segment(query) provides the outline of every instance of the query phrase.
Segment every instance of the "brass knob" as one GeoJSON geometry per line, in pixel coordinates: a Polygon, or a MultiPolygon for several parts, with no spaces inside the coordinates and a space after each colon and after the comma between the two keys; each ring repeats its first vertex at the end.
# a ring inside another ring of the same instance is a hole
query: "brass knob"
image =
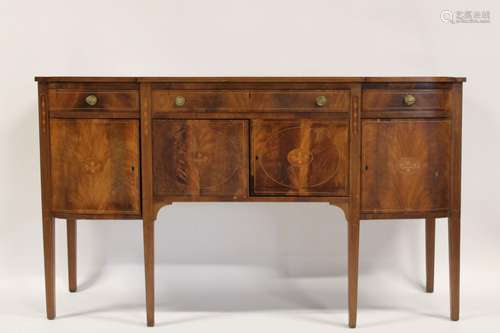
{"type": "Polygon", "coordinates": [[[85,99],[85,101],[89,106],[93,106],[97,104],[98,99],[97,96],[93,95],[88,95],[85,99]]]}
{"type": "Polygon", "coordinates": [[[413,95],[409,94],[408,94],[404,96],[404,103],[408,106],[410,106],[416,103],[416,99],[413,95]]]}
{"type": "Polygon", "coordinates": [[[175,99],[175,105],[179,107],[181,107],[185,105],[186,100],[184,96],[176,96],[175,99]]]}
{"type": "Polygon", "coordinates": [[[327,99],[326,96],[321,95],[321,96],[316,97],[316,104],[318,107],[322,107],[323,106],[327,103],[327,99]]]}

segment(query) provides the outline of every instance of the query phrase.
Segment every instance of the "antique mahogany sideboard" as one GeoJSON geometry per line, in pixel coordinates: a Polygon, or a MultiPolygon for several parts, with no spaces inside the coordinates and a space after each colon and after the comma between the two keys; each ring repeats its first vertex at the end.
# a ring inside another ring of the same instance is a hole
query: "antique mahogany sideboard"
{"type": "Polygon", "coordinates": [[[425,218],[426,240],[426,292],[433,292],[434,264],[435,218],[448,217],[450,296],[451,320],[459,320],[460,219],[462,84],[466,78],[444,77],[273,77],[268,78],[106,77],[37,77],[38,85],[46,307],[48,319],[55,318],[55,255],[54,218],[67,219],[69,290],[76,291],[76,219],[143,219],[147,325],[154,326],[154,224],[158,211],[164,206],[178,201],[327,202],[342,209],[348,223],[348,293],[349,327],[356,327],[360,219],[425,218]]]}

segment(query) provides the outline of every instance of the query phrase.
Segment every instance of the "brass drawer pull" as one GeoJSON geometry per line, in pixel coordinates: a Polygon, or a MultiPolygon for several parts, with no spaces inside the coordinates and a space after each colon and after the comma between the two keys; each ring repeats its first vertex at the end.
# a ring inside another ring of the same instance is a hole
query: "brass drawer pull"
{"type": "Polygon", "coordinates": [[[186,102],[186,98],[183,96],[176,96],[175,99],[175,104],[177,107],[181,107],[185,105],[186,102]]]}
{"type": "Polygon", "coordinates": [[[85,101],[89,106],[93,106],[97,104],[98,100],[97,96],[93,95],[88,95],[85,99],[85,101]]]}
{"type": "Polygon", "coordinates": [[[326,105],[327,101],[327,100],[326,96],[321,95],[317,97],[316,98],[316,104],[318,107],[322,107],[322,106],[326,105]]]}
{"type": "Polygon", "coordinates": [[[408,94],[404,96],[404,103],[408,106],[410,106],[416,103],[416,99],[415,96],[411,95],[412,94],[408,94]]]}

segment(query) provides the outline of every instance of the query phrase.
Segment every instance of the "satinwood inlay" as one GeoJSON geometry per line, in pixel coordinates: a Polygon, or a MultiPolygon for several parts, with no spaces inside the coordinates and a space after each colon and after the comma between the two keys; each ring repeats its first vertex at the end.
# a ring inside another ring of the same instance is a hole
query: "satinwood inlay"
{"type": "Polygon", "coordinates": [[[417,158],[411,157],[402,157],[396,162],[396,166],[402,171],[408,173],[412,173],[421,168],[421,165],[417,158]]]}
{"type": "Polygon", "coordinates": [[[103,165],[104,164],[100,161],[96,160],[92,158],[88,158],[81,161],[84,172],[91,174],[93,174],[102,171],[103,165]]]}
{"type": "Polygon", "coordinates": [[[290,164],[295,167],[300,167],[310,163],[313,159],[313,155],[312,152],[307,151],[301,148],[297,148],[290,151],[287,156],[287,159],[290,164]]]}

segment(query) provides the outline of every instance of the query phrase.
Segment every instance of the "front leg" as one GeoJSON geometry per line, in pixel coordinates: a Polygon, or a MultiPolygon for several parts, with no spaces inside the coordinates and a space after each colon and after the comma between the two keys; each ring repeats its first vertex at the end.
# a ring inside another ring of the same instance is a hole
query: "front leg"
{"type": "Polygon", "coordinates": [[[435,251],[435,218],[431,217],[426,218],[425,224],[426,242],[426,292],[432,293],[434,289],[434,273],[435,251]]]}
{"type": "Polygon", "coordinates": [[[359,220],[357,221],[349,221],[348,224],[348,297],[349,319],[349,328],[356,328],[357,314],[358,274],[359,250],[359,220]]]}
{"type": "Polygon", "coordinates": [[[44,214],[43,219],[43,237],[44,259],[45,281],[46,305],[46,313],[48,319],[54,319],[56,311],[55,310],[55,231],[54,218],[44,214]]]}
{"type": "Polygon", "coordinates": [[[144,251],[145,275],[146,299],[147,321],[147,326],[154,326],[155,322],[154,315],[154,247],[154,240],[155,236],[154,229],[154,219],[144,219],[143,222],[144,251]]]}
{"type": "Polygon", "coordinates": [[[68,272],[69,292],[76,292],[77,288],[77,225],[75,219],[67,219],[66,228],[67,226],[67,244],[68,266],[68,272]]]}
{"type": "Polygon", "coordinates": [[[450,319],[454,321],[459,320],[460,279],[460,218],[456,216],[448,218],[449,255],[449,269],[450,291],[450,319]]]}

